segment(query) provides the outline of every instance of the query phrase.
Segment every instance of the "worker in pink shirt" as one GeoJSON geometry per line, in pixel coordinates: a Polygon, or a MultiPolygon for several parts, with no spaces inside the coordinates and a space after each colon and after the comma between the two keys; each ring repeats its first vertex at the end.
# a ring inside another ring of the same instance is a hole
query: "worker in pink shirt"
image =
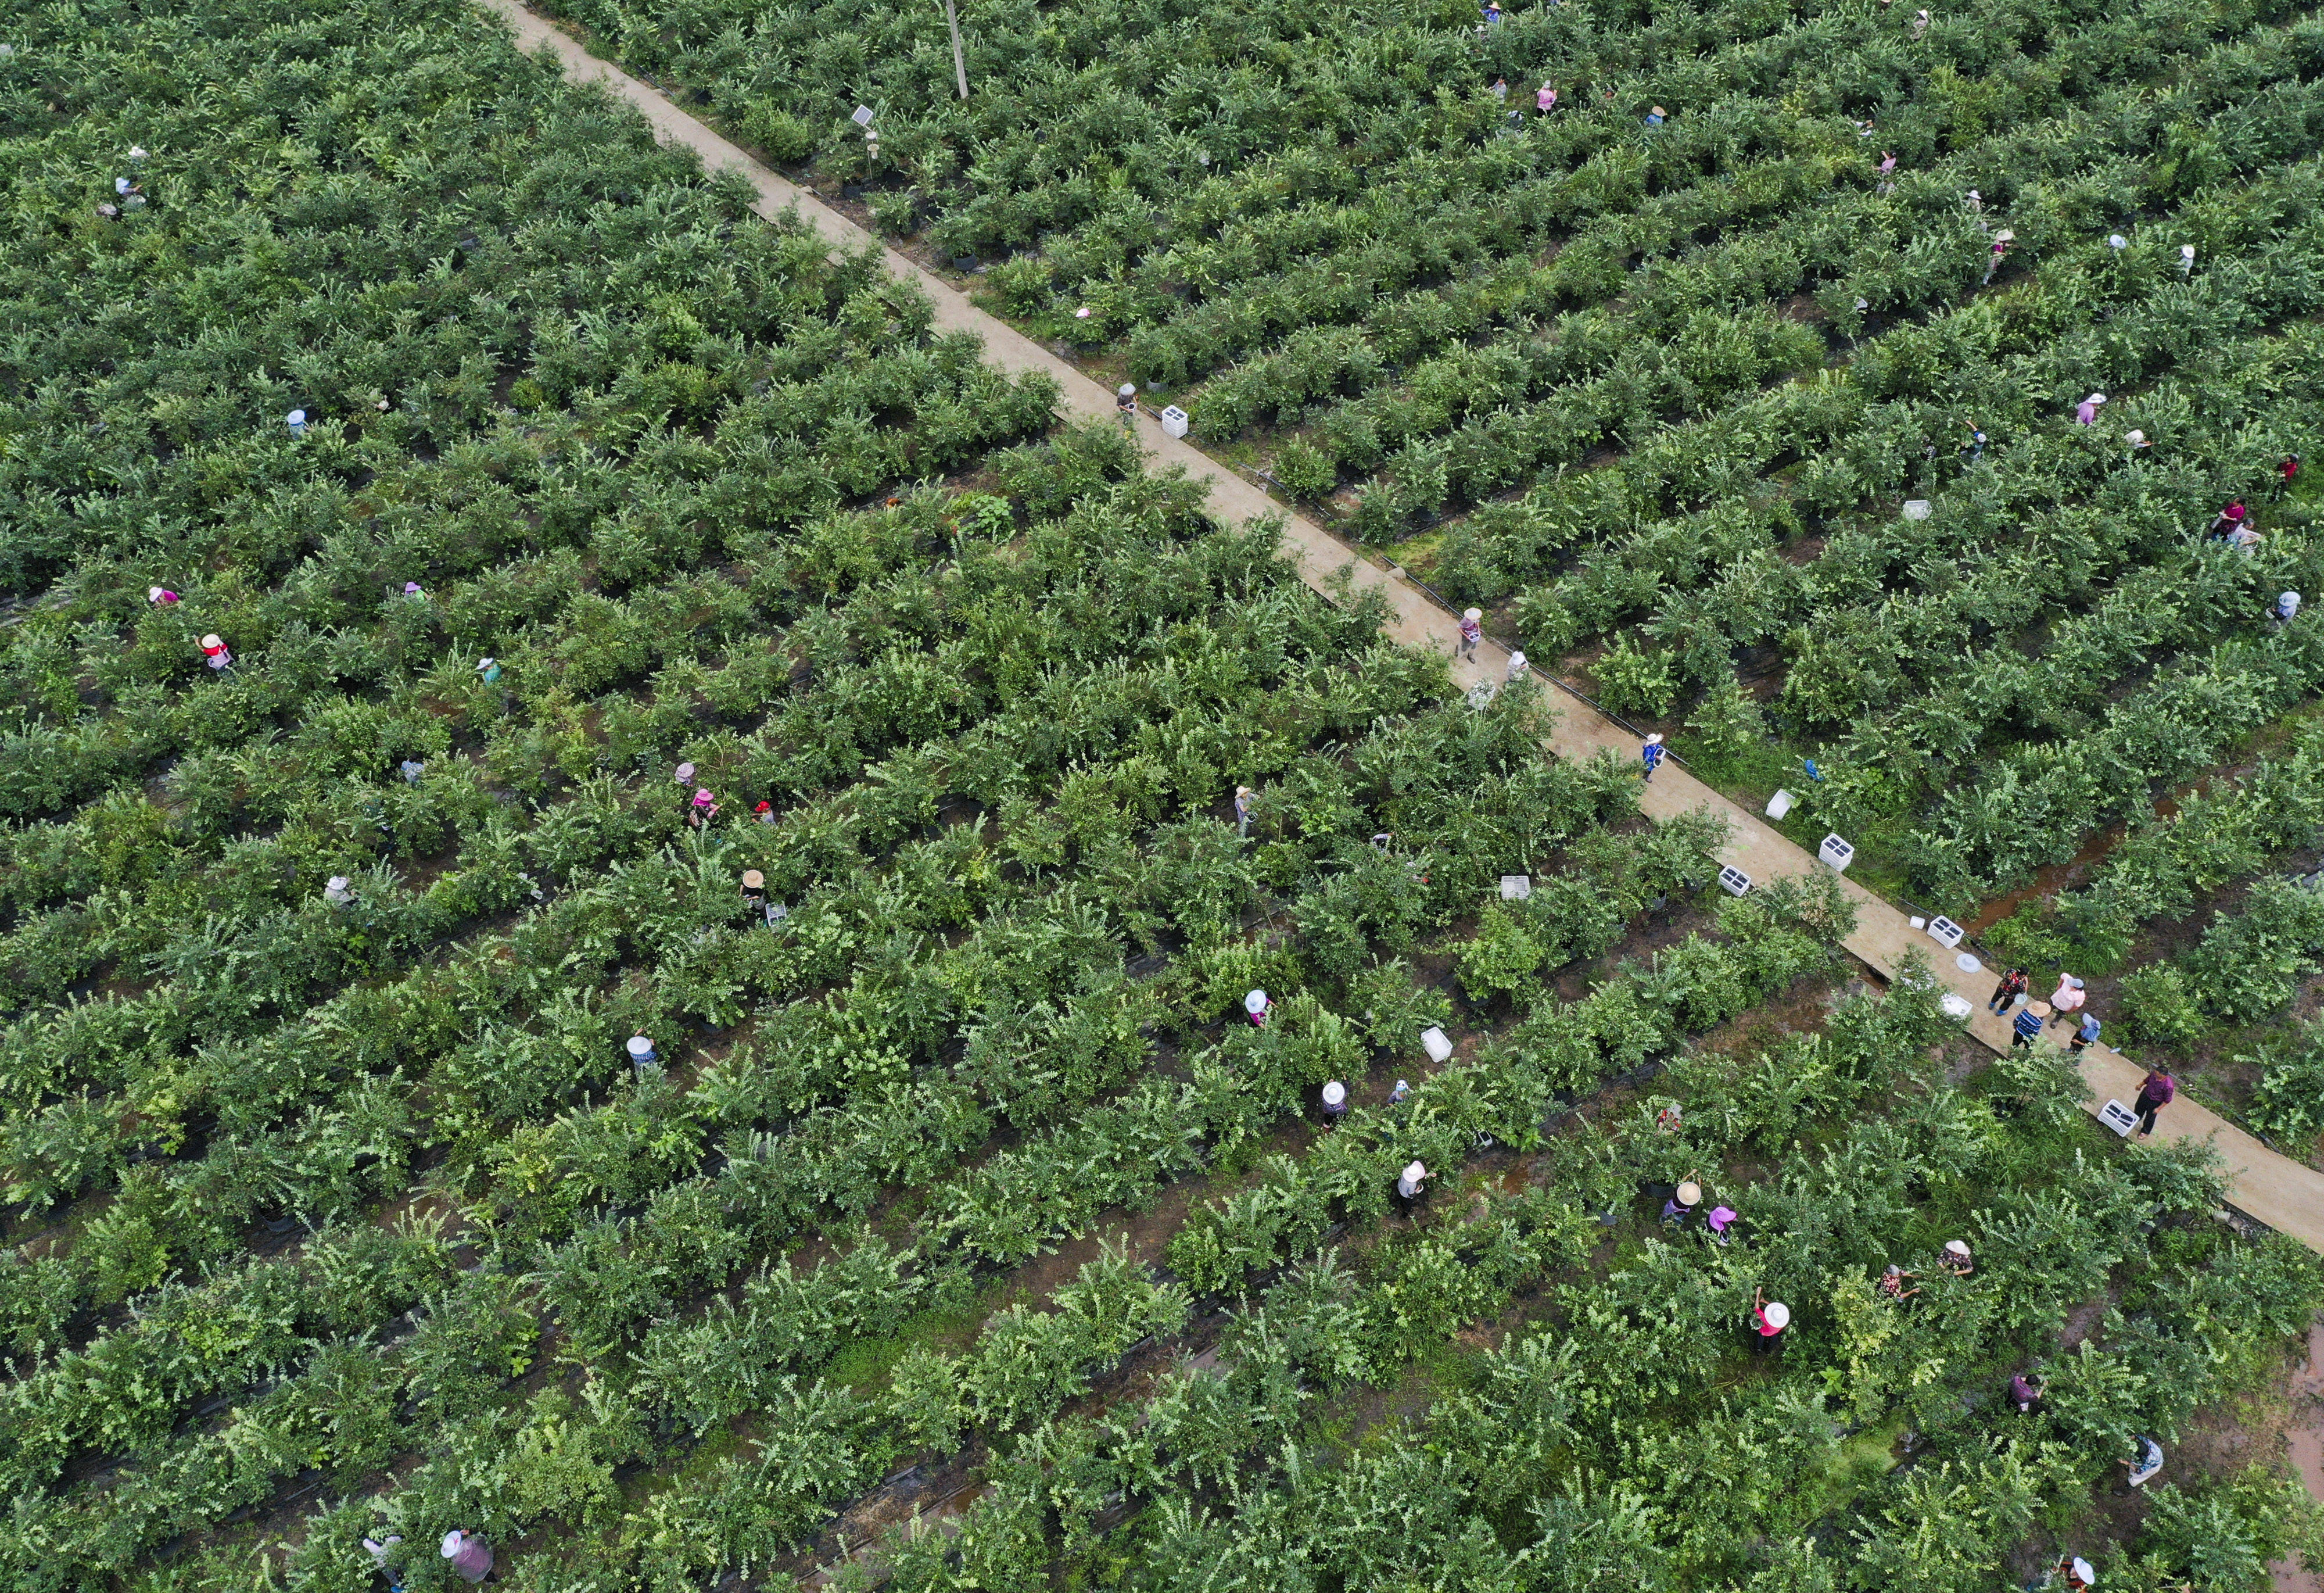
{"type": "Polygon", "coordinates": [[[2080,1020],[2074,1016],[2085,1004],[2086,993],[2083,981],[2076,977],[2061,974],[2060,985],[2050,999],[2052,1011],[2050,1022],[2067,1023],[2070,1026],[2078,1026],[2080,1020]]]}

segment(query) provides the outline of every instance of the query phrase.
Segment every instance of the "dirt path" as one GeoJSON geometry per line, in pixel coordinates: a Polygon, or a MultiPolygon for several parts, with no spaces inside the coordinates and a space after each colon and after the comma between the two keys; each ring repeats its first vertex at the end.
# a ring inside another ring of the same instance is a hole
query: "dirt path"
{"type": "MultiPolygon", "coordinates": [[[[893,275],[916,282],[933,306],[936,328],[976,334],[991,364],[1012,374],[1041,372],[1060,384],[1062,414],[1076,420],[1111,420],[1114,394],[1071,364],[971,303],[959,291],[758,162],[647,85],[593,56],[568,34],[514,0],[478,0],[507,22],[524,49],[551,51],[576,81],[598,82],[641,113],[663,140],[692,148],[710,170],[733,170],[756,187],[758,213],[770,218],[792,210],[836,249],[876,252],[893,275]]],[[[1352,591],[1378,591],[1388,603],[1388,634],[1403,644],[1451,653],[1457,638],[1457,616],[1402,575],[1370,560],[1185,442],[1167,437],[1153,416],[1140,415],[1138,434],[1151,464],[1180,468],[1205,486],[1213,514],[1229,524],[1273,516],[1284,522],[1283,546],[1307,583],[1330,594],[1342,579],[1352,591]]],[[[2235,1203],[2250,1215],[2324,1253],[2324,1175],[2277,1154],[2183,1097],[2163,1113],[2156,1133],[2164,1138],[2210,1138],[2229,1165],[2235,1203]]],[[[1971,1033],[1998,1053],[2009,1045],[2009,1024],[1984,1011],[1993,976],[1983,970],[1965,971],[1897,907],[1849,884],[1860,922],[1846,949],[1892,978],[1914,950],[1928,956],[1941,980],[1972,1004],[1971,1033]]],[[[1659,819],[1707,807],[1728,820],[1731,834],[1723,858],[1760,883],[1823,866],[1766,822],[1668,763],[1643,793],[1643,810],[1659,819]]],[[[1609,747],[1627,759],[1638,752],[1634,734],[1570,694],[1549,745],[1560,756],[1584,757],[1609,747]]],[[[2143,1070],[2109,1049],[2093,1045],[2080,1061],[2098,1103],[2134,1098],[2143,1070]]],[[[1509,652],[1489,640],[1473,661],[1454,661],[1454,675],[1463,685],[1506,680],[1509,652]]]]}
{"type": "MultiPolygon", "coordinates": [[[[2301,1402],[2290,1435],[2292,1461],[2310,1496],[2324,1500],[2324,1319],[2311,1323],[2308,1341],[2308,1362],[2303,1374],[2293,1384],[2295,1397],[2301,1402]]],[[[2324,1593],[2324,1576],[2288,1561],[2271,1567],[2275,1593],[2324,1593]]]]}

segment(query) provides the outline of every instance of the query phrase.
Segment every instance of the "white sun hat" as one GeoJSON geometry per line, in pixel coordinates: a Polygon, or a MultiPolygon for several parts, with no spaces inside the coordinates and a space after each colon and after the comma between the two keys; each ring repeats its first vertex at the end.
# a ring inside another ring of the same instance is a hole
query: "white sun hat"
{"type": "Polygon", "coordinates": [[[2095,1570],[2089,1561],[2077,1555],[2072,1561],[2072,1574],[2087,1583],[2095,1582],[2095,1570]]]}
{"type": "Polygon", "coordinates": [[[1342,1081],[1334,1080],[1326,1083],[1323,1088],[1322,1097],[1327,1106],[1338,1106],[1344,1103],[1346,1097],[1346,1087],[1342,1081]]]}
{"type": "Polygon", "coordinates": [[[1665,738],[1663,733],[1658,732],[1650,734],[1646,737],[1645,746],[1655,746],[1661,745],[1665,738]]]}
{"type": "Polygon", "coordinates": [[[464,1534],[458,1528],[447,1533],[441,1541],[439,1551],[441,1557],[447,1560],[455,1558],[460,1551],[464,1534]]]}
{"type": "Polygon", "coordinates": [[[1243,1006],[1247,1013],[1255,1015],[1264,1011],[1269,1003],[1267,995],[1263,989],[1253,989],[1247,994],[1243,1000],[1243,1006]]]}
{"type": "Polygon", "coordinates": [[[1427,1171],[1422,1162],[1416,1161],[1407,1165],[1403,1171],[1403,1180],[1416,1186],[1428,1176],[1427,1171]]]}
{"type": "Polygon", "coordinates": [[[158,602],[164,591],[163,588],[158,586],[149,587],[148,593],[149,602],[158,602]]]}
{"type": "Polygon", "coordinates": [[[1763,1312],[1764,1319],[1769,1327],[1779,1330],[1788,1326],[1791,1314],[1787,1305],[1780,1301],[1769,1301],[1765,1305],[1763,1312]]]}
{"type": "Polygon", "coordinates": [[[1969,1259],[1970,1255],[1970,1248],[1965,1241],[1955,1239],[1947,1242],[1944,1246],[1945,1253],[1949,1255],[1960,1259],[1969,1259]]]}
{"type": "Polygon", "coordinates": [[[2083,402],[2094,404],[2102,404],[2109,402],[2107,394],[2095,392],[2086,398],[2083,402]]]}
{"type": "Polygon", "coordinates": [[[627,1051],[632,1058],[642,1058],[651,1053],[653,1050],[653,1042],[647,1035],[639,1034],[632,1037],[626,1043],[627,1051]]]}

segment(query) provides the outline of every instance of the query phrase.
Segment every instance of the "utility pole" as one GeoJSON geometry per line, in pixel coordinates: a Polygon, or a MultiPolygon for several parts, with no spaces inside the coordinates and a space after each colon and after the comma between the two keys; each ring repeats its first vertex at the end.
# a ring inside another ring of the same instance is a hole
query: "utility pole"
{"type": "Polygon", "coordinates": [[[947,18],[955,68],[959,97],[964,101],[970,97],[955,0],[945,0],[945,7],[947,18]]]}

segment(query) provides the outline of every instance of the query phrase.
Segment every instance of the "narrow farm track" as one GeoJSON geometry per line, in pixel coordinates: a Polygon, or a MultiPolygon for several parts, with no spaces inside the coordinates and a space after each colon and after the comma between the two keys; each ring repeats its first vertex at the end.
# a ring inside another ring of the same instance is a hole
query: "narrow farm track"
{"type": "MultiPolygon", "coordinates": [[[[651,87],[600,60],[562,30],[514,0],[478,0],[506,21],[525,50],[550,50],[576,82],[597,82],[642,114],[661,139],[694,149],[709,170],[733,170],[755,186],[757,212],[770,218],[791,210],[837,250],[875,252],[893,275],[916,282],[932,304],[936,329],[976,334],[991,364],[1011,374],[1039,371],[1060,384],[1062,413],[1072,420],[1111,420],[1114,394],[1071,364],[970,302],[958,290],[752,158],[651,87]]],[[[1272,516],[1284,522],[1283,544],[1304,580],[1322,592],[1377,592],[1388,602],[1389,635],[1406,645],[1450,653],[1457,637],[1457,616],[1418,586],[1373,561],[1189,444],[1165,435],[1155,418],[1139,416],[1139,439],[1151,463],[1180,468],[1204,486],[1213,514],[1229,524],[1272,516]]],[[[2324,1254],[2324,1175],[2275,1153],[2192,1101],[2182,1098],[2163,1112],[2156,1132],[2161,1137],[2209,1139],[2228,1164],[2234,1203],[2251,1216],[2324,1254]]],[[[1958,969],[1953,956],[1911,925],[1905,912],[1843,878],[1860,914],[1846,949],[1886,977],[1895,977],[1914,952],[1926,955],[1940,980],[1972,1002],[1971,1034],[1998,1053],[2010,1044],[2009,1024],[1984,1010],[1994,977],[1958,969]]],[[[1655,819],[1709,808],[1731,827],[1723,859],[1760,882],[1821,868],[1822,865],[1766,822],[1668,763],[1643,794],[1643,810],[1655,819]]],[[[1636,736],[1582,699],[1569,697],[1549,745],[1562,757],[1587,757],[1602,749],[1634,755],[1636,736]]],[[[2144,1070],[2109,1048],[2093,1045],[2080,1060],[2096,1104],[2134,1098],[2144,1070]]],[[[1506,677],[1508,651],[1488,641],[1473,663],[1454,660],[1454,673],[1464,684],[1506,677]]]]}

